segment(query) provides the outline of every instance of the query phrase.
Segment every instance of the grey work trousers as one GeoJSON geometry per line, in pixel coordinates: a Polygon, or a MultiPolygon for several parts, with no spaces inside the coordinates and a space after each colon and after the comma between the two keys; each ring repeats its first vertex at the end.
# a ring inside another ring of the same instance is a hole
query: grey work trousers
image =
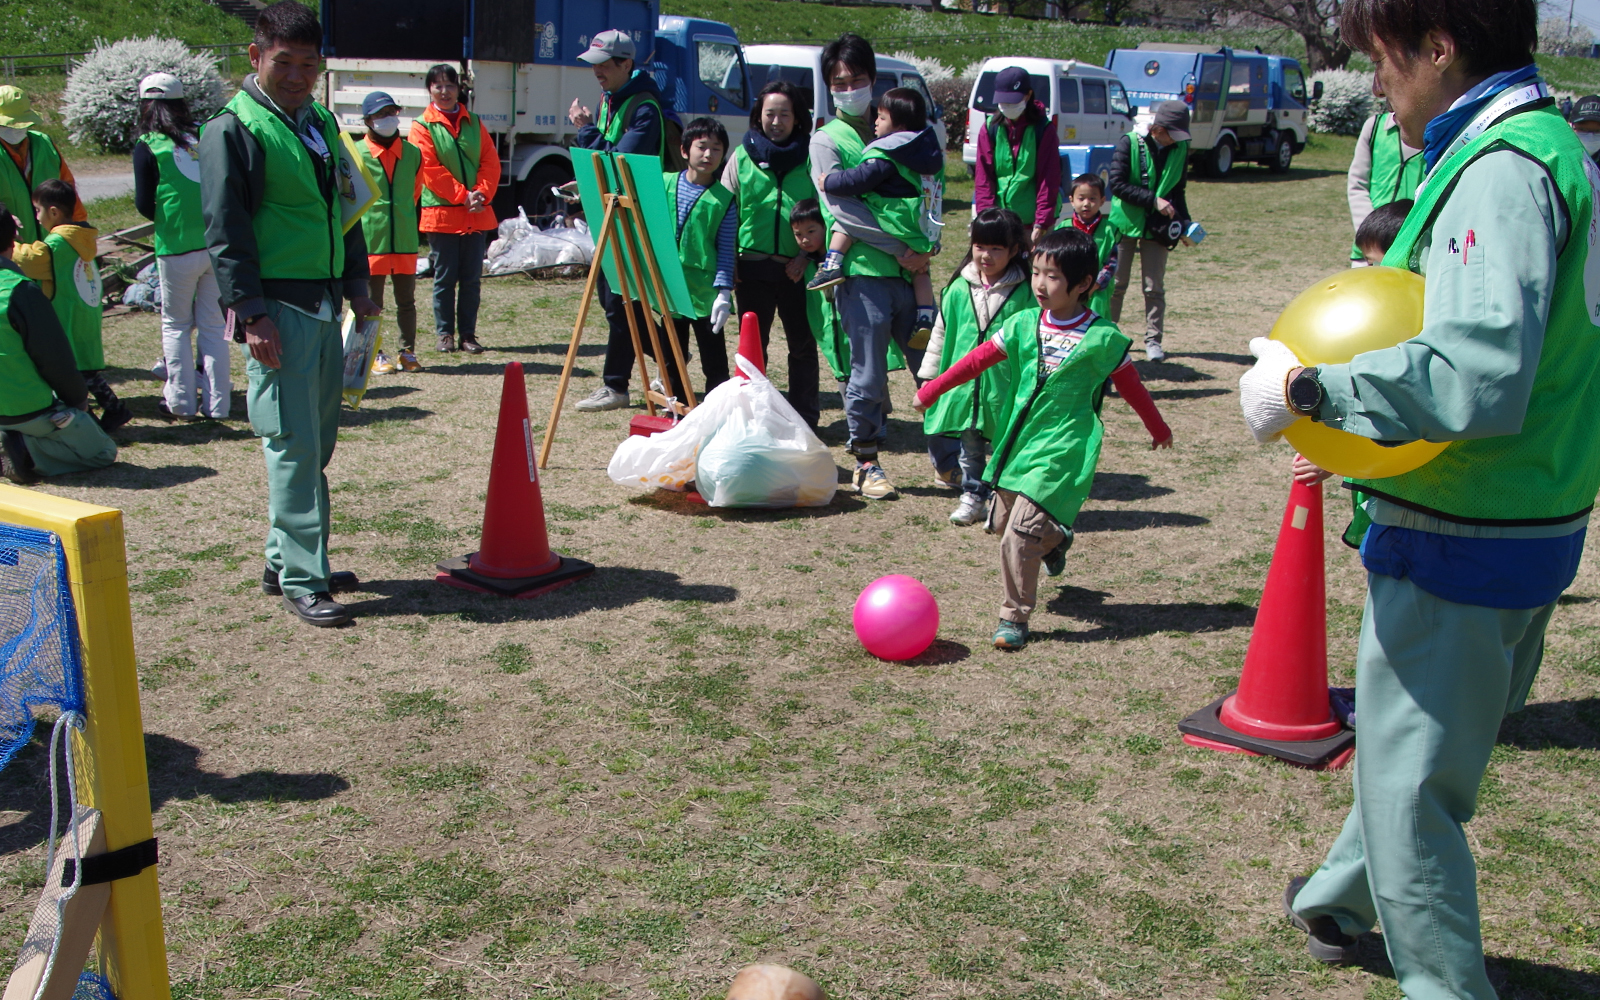
{"type": "Polygon", "coordinates": [[[1139,256],[1146,315],[1145,341],[1160,344],[1163,338],[1166,303],[1164,280],[1170,250],[1159,240],[1125,238],[1120,242],[1113,295],[1111,301],[1111,320],[1120,326],[1124,300],[1130,284],[1135,253],[1139,256]]]}

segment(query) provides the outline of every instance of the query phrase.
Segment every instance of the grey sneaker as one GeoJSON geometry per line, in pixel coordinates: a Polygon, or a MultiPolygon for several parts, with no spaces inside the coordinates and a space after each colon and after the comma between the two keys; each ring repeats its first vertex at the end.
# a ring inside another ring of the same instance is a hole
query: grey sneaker
{"type": "Polygon", "coordinates": [[[1000,619],[998,627],[993,637],[993,646],[998,649],[1015,651],[1024,648],[1028,640],[1028,627],[1026,623],[1021,623],[1000,619]]]}
{"type": "Polygon", "coordinates": [[[986,503],[984,499],[973,493],[964,493],[961,498],[956,509],[950,514],[948,519],[951,524],[958,526],[969,526],[975,523],[984,516],[986,503]]]}
{"type": "Polygon", "coordinates": [[[1148,361],[1155,362],[1160,362],[1164,361],[1166,356],[1163,348],[1160,342],[1146,339],[1145,348],[1148,361]]]}
{"type": "Polygon", "coordinates": [[[575,409],[584,412],[592,412],[612,410],[629,407],[631,401],[628,393],[617,391],[602,385],[584,399],[575,404],[575,409]]]}
{"type": "Polygon", "coordinates": [[[1284,893],[1283,902],[1284,912],[1294,926],[1308,935],[1307,951],[1314,958],[1328,965],[1343,965],[1359,963],[1359,947],[1356,939],[1344,934],[1333,917],[1324,915],[1306,919],[1293,910],[1293,902],[1298,893],[1310,880],[1305,877],[1298,877],[1291,880],[1284,893]]]}
{"type": "Polygon", "coordinates": [[[857,467],[856,482],[860,494],[863,498],[878,500],[897,499],[898,495],[892,484],[880,466],[874,464],[857,467]]]}

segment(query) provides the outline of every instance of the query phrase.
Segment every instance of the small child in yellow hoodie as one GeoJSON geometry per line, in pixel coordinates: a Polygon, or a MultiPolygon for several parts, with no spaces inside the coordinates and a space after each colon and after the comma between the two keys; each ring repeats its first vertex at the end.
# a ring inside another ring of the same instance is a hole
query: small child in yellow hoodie
{"type": "Polygon", "coordinates": [[[101,408],[100,425],[108,432],[129,422],[132,414],[102,375],[105,363],[102,339],[102,281],[95,261],[98,233],[94,227],[73,222],[72,216],[78,198],[73,187],[60,179],[46,179],[33,190],[32,197],[43,239],[31,244],[18,244],[13,258],[24,274],[38,283],[50,301],[74,351],[78,369],[101,408]]]}

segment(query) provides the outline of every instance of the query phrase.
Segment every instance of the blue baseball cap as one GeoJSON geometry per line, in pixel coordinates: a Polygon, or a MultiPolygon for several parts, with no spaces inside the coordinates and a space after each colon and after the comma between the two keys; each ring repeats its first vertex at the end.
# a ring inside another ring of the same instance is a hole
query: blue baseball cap
{"type": "Polygon", "coordinates": [[[371,117],[390,107],[399,107],[398,103],[387,92],[375,91],[368,94],[362,102],[362,117],[371,117]]]}
{"type": "Polygon", "coordinates": [[[1032,83],[1026,70],[1014,66],[1003,69],[996,75],[993,96],[996,103],[1013,103],[1023,100],[1027,92],[1032,89],[1032,83]]]}

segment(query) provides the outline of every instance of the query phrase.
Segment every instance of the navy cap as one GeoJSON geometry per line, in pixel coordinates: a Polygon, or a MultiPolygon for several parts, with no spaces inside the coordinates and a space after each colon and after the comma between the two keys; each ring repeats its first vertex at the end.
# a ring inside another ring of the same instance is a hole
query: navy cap
{"type": "Polygon", "coordinates": [[[1580,98],[1573,104],[1570,121],[1574,123],[1586,121],[1600,121],[1600,96],[1591,95],[1580,98]]]}
{"type": "Polygon", "coordinates": [[[398,103],[387,92],[375,91],[368,94],[362,102],[362,117],[371,117],[390,107],[398,107],[398,103]]]}
{"type": "Polygon", "coordinates": [[[998,103],[1013,103],[1023,99],[1026,93],[1033,88],[1027,71],[1019,67],[1009,67],[1000,71],[995,77],[994,100],[998,103]]]}

